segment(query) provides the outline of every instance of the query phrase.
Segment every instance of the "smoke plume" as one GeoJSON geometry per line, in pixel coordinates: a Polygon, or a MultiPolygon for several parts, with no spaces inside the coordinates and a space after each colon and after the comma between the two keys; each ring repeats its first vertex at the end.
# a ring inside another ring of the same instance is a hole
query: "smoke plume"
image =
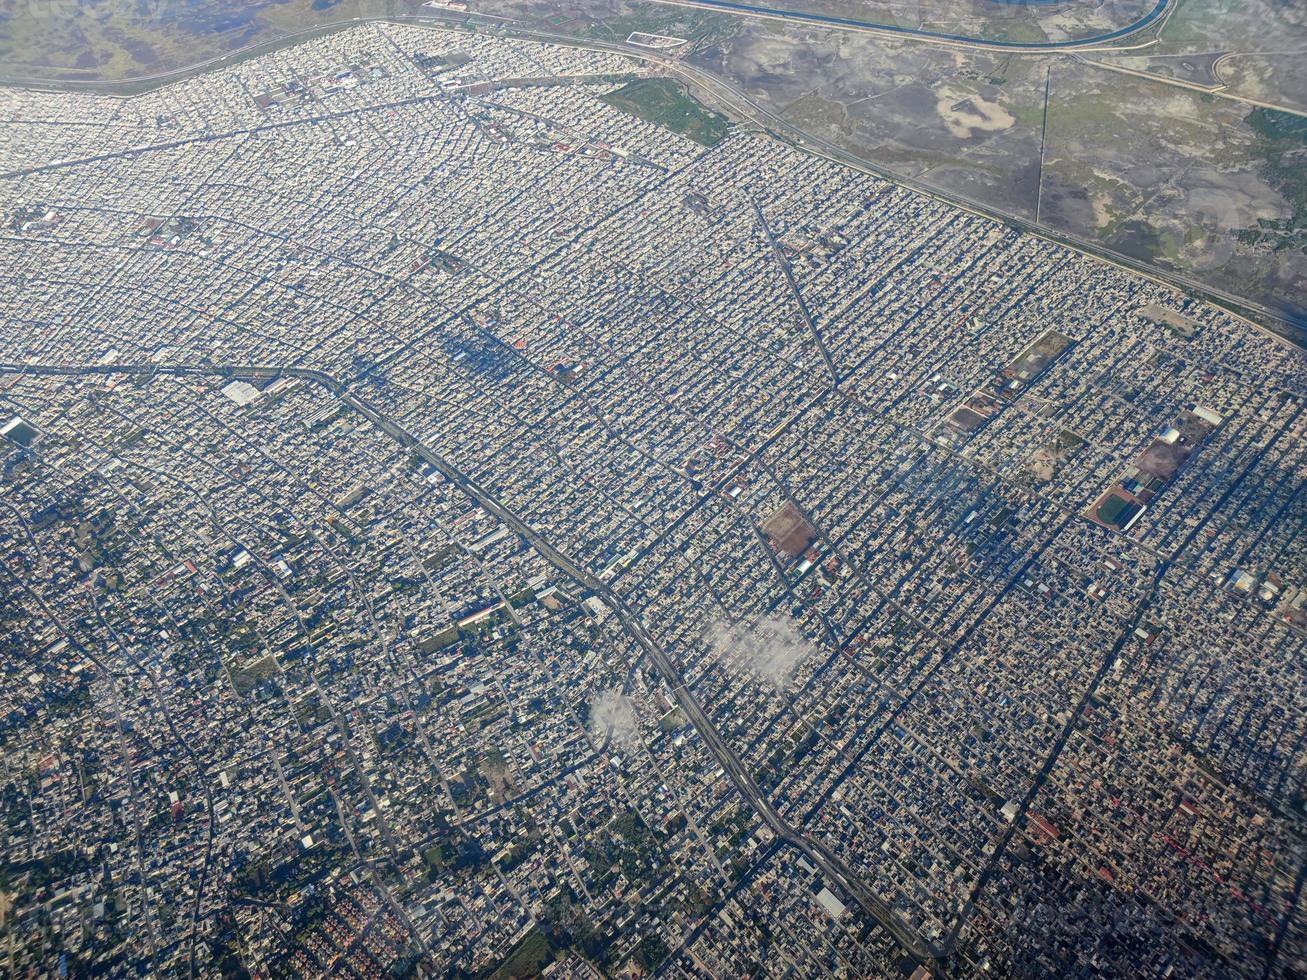
{"type": "Polygon", "coordinates": [[[601,745],[607,742],[617,749],[630,749],[639,743],[639,725],[633,702],[616,687],[601,692],[591,704],[589,718],[591,735],[594,742],[601,745]]]}
{"type": "Polygon", "coordinates": [[[714,623],[707,635],[715,656],[734,670],[743,671],[780,691],[788,687],[798,666],[816,648],[798,629],[791,618],[780,614],[769,614],[750,622],[742,621],[732,624],[714,623]]]}

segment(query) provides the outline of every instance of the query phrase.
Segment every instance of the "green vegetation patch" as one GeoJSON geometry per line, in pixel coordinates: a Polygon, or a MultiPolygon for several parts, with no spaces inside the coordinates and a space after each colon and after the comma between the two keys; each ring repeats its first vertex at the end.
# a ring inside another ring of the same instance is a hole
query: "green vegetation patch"
{"type": "Polygon", "coordinates": [[[424,653],[430,654],[446,648],[457,642],[460,638],[460,632],[456,625],[447,628],[418,641],[418,647],[424,653]]]}
{"type": "Polygon", "coordinates": [[[277,659],[269,652],[268,655],[251,661],[244,665],[231,668],[231,684],[237,691],[237,695],[243,698],[258,686],[260,681],[276,676],[277,670],[277,659]]]}
{"type": "Polygon", "coordinates": [[[1245,229],[1240,232],[1240,239],[1244,244],[1268,246],[1276,251],[1299,249],[1307,252],[1307,169],[1302,162],[1307,149],[1307,118],[1278,110],[1257,107],[1246,118],[1246,123],[1259,135],[1258,150],[1265,178],[1292,206],[1294,213],[1290,219],[1260,220],[1258,229],[1245,229]]]}
{"type": "Polygon", "coordinates": [[[1062,429],[1059,433],[1054,444],[1054,450],[1059,453],[1068,453],[1072,451],[1077,450],[1087,444],[1085,440],[1070,430],[1062,429]]]}
{"type": "Polygon", "coordinates": [[[435,882],[441,875],[469,871],[474,873],[478,872],[490,863],[491,858],[474,838],[456,838],[447,834],[422,851],[421,855],[426,871],[428,880],[435,882]]]}
{"type": "Polygon", "coordinates": [[[1119,529],[1124,527],[1139,509],[1138,505],[1114,493],[1097,508],[1097,517],[1102,523],[1119,529]]]}
{"type": "Polygon", "coordinates": [[[537,976],[554,960],[554,952],[545,934],[537,928],[528,933],[511,952],[509,956],[491,976],[496,980],[504,980],[537,976]]]}
{"type": "Polygon", "coordinates": [[[1307,118],[1295,114],[1273,109],[1258,107],[1253,110],[1246,120],[1258,134],[1269,140],[1280,140],[1295,141],[1301,144],[1307,144],[1307,118]]]}
{"type": "Polygon", "coordinates": [[[434,572],[445,568],[456,560],[459,550],[455,545],[442,545],[431,555],[424,559],[423,564],[430,571],[434,572]]]}
{"type": "Polygon", "coordinates": [[[632,82],[614,92],[599,97],[603,101],[622,111],[658,125],[707,147],[715,146],[727,136],[731,124],[726,117],[707,109],[692,98],[680,84],[666,78],[651,78],[632,82]]]}
{"type": "Polygon", "coordinates": [[[1072,339],[1054,329],[1050,329],[1028,346],[1004,370],[1004,375],[1026,382],[1033,381],[1058,357],[1073,343],[1072,339]]]}

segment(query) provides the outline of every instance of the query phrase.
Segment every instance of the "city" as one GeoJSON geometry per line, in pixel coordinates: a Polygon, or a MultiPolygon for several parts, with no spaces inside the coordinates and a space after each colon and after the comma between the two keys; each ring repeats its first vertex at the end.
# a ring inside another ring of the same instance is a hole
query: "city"
{"type": "Polygon", "coordinates": [[[730,977],[1301,976],[1307,971],[1307,553],[1307,357],[1280,338],[1171,286],[778,140],[693,101],[657,64],[610,51],[399,23],[370,23],[280,49],[130,98],[0,89],[8,134],[0,199],[0,574],[4,636],[0,954],[9,975],[730,977]]]}

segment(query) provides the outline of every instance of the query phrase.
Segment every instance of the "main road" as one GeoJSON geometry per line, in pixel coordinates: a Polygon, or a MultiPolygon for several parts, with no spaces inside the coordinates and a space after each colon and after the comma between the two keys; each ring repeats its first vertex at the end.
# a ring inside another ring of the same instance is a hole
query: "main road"
{"type": "Polygon", "coordinates": [[[886,930],[910,957],[933,973],[940,972],[937,947],[918,934],[822,840],[805,835],[778,812],[759,788],[736,753],[720,734],[664,649],[622,598],[603,581],[562,552],[473,479],[327,372],[298,366],[215,364],[205,365],[165,364],[124,364],[90,365],[0,363],[0,374],[27,374],[65,376],[114,374],[219,377],[253,381],[290,377],[317,384],[369,421],[392,440],[422,459],[522,538],[553,567],[601,599],[662,675],[673,697],[740,794],[777,838],[801,852],[828,880],[853,899],[886,930]]]}
{"type": "Polygon", "coordinates": [[[1014,52],[1050,52],[1098,47],[1137,34],[1157,21],[1175,4],[1176,0],[1156,0],[1154,6],[1141,16],[1120,28],[1080,38],[1038,41],[1003,40],[875,22],[811,11],[766,6],[734,0],[660,0],[664,2],[748,16],[869,33],[968,48],[991,49],[1014,52]]]}

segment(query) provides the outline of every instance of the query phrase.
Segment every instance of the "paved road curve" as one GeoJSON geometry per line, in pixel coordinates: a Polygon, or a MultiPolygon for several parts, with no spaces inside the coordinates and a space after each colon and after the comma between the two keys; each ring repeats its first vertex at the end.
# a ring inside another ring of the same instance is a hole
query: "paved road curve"
{"type": "Polygon", "coordinates": [[[809,11],[770,7],[728,0],[662,0],[671,3],[733,13],[895,36],[924,41],[976,48],[1029,52],[1043,52],[1094,47],[1136,34],[1163,17],[1175,0],[1158,0],[1146,14],[1121,28],[1091,36],[1054,41],[1022,41],[993,39],[872,22],[809,11]]]}

